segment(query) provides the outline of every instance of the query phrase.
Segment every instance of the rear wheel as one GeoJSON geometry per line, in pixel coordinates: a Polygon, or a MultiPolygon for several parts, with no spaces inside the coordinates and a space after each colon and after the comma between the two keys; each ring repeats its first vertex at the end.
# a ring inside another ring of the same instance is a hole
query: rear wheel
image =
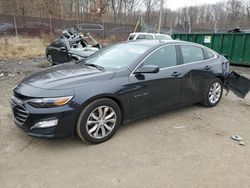
{"type": "Polygon", "coordinates": [[[205,92],[204,98],[202,102],[203,105],[207,107],[213,107],[217,105],[221,99],[223,91],[223,86],[222,81],[218,78],[214,78],[214,79],[210,81],[207,88],[205,92]]]}
{"type": "Polygon", "coordinates": [[[114,134],[118,128],[121,123],[121,112],[119,107],[113,100],[104,98],[103,99],[99,99],[94,101],[85,107],[79,116],[76,128],[76,132],[78,136],[81,140],[96,144],[103,142],[111,138],[114,134]]]}
{"type": "Polygon", "coordinates": [[[47,61],[48,61],[50,66],[53,66],[54,65],[52,57],[50,54],[47,54],[47,61]]]}

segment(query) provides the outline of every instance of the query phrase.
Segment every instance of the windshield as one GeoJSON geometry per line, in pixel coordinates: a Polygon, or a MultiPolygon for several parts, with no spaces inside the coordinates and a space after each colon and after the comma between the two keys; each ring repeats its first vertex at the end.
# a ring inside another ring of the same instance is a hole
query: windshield
{"type": "Polygon", "coordinates": [[[84,60],[84,63],[90,64],[94,64],[105,68],[118,69],[125,67],[132,64],[137,58],[147,50],[151,47],[149,46],[144,46],[136,44],[122,43],[124,44],[119,44],[104,48],[91,56],[84,60]]]}
{"type": "Polygon", "coordinates": [[[166,35],[155,35],[155,39],[162,40],[172,40],[172,38],[170,36],[166,35]]]}

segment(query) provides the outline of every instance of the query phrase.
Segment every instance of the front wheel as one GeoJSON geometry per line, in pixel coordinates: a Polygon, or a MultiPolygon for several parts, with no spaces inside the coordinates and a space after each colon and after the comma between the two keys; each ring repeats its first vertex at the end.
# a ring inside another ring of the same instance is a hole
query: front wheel
{"type": "Polygon", "coordinates": [[[221,99],[223,91],[223,86],[222,81],[218,78],[214,78],[214,79],[210,81],[207,88],[205,92],[204,98],[202,102],[203,105],[207,107],[213,107],[217,105],[221,99]]]}
{"type": "Polygon", "coordinates": [[[78,136],[81,140],[96,144],[103,142],[111,138],[114,134],[118,128],[121,123],[121,112],[119,106],[113,100],[104,98],[102,99],[98,99],[94,101],[85,107],[79,116],[76,128],[76,132],[78,136]]]}

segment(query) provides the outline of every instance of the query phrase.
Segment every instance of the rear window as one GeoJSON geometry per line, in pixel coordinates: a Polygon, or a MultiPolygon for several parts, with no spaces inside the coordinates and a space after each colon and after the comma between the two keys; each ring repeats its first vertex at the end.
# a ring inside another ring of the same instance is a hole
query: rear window
{"type": "Polygon", "coordinates": [[[193,46],[184,45],[179,47],[181,47],[181,49],[183,57],[183,62],[184,64],[194,62],[200,61],[204,60],[204,56],[202,48],[197,47],[193,46]]]}

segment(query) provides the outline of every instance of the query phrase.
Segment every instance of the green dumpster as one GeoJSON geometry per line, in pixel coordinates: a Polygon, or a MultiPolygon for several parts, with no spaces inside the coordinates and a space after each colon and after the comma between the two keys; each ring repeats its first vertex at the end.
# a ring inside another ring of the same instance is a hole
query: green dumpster
{"type": "Polygon", "coordinates": [[[250,66],[250,33],[188,33],[190,34],[184,33],[177,33],[172,35],[173,40],[174,39],[188,41],[201,44],[210,48],[214,50],[220,54],[227,55],[228,58],[231,64],[246,65],[250,66]]]}

